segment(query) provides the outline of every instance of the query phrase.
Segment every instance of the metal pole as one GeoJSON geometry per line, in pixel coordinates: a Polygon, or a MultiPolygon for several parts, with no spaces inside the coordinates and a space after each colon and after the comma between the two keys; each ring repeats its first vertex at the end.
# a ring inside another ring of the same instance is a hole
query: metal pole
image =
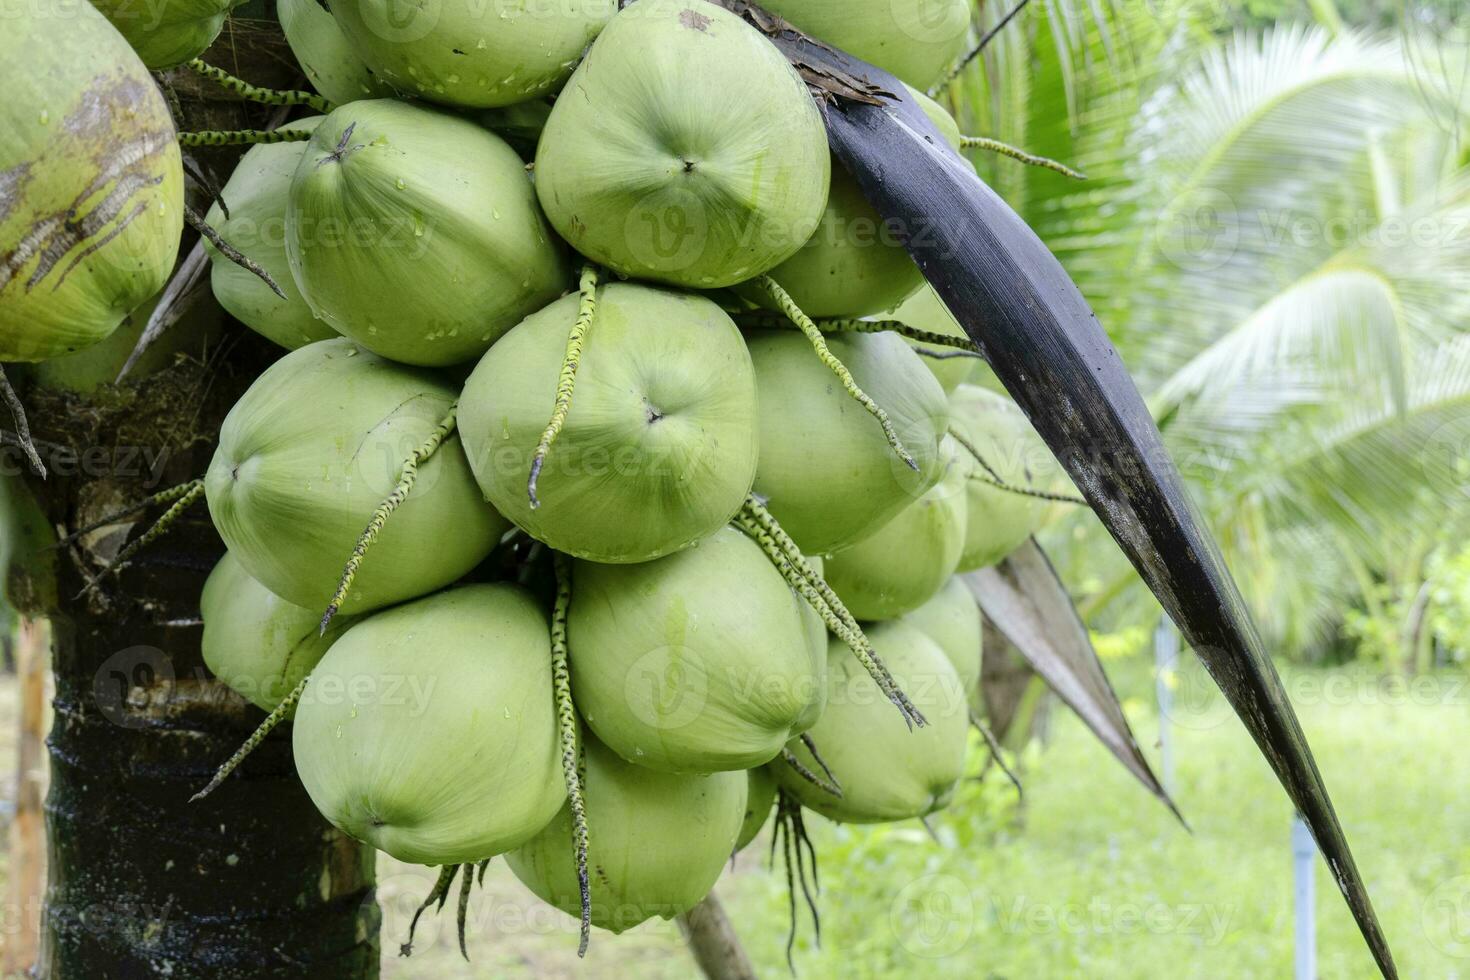
{"type": "Polygon", "coordinates": [[[1172,796],[1176,793],[1175,772],[1171,734],[1171,722],[1173,707],[1173,685],[1178,665],[1179,637],[1168,617],[1164,616],[1160,620],[1155,632],[1156,676],[1156,695],[1159,712],[1159,738],[1161,753],[1161,781],[1165,791],[1172,796]]]}
{"type": "Polygon", "coordinates": [[[1295,980],[1317,980],[1316,952],[1315,907],[1315,864],[1318,851],[1315,843],[1306,825],[1298,814],[1293,817],[1291,835],[1294,875],[1295,928],[1294,971],[1295,980]]]}

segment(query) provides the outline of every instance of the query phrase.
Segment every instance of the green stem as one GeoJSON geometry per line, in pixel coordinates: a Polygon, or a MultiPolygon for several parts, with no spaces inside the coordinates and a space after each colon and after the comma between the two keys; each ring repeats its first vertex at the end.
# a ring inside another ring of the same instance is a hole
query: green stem
{"type": "Polygon", "coordinates": [[[297,129],[285,130],[235,130],[231,131],[217,130],[182,132],[178,133],[178,140],[181,146],[190,147],[216,147],[242,145],[271,144],[310,140],[312,133],[297,129]]]}
{"type": "Polygon", "coordinates": [[[838,377],[848,395],[857,401],[878,421],[889,444],[904,463],[916,472],[920,469],[917,463],[901,442],[886,412],[859,387],[848,369],[830,350],[814,321],[802,311],[789,294],[770,275],[763,275],[754,281],[773,299],[784,314],[805,334],[822,363],[838,377]]]}
{"type": "Polygon", "coordinates": [[[1050,170],[1073,179],[1086,180],[1085,175],[1057,161],[1029,153],[1019,148],[995,139],[987,137],[964,135],[961,139],[961,148],[966,149],[982,149],[1013,159],[1028,165],[1050,170]]]}
{"type": "Polygon", "coordinates": [[[531,509],[540,507],[537,489],[540,473],[552,445],[562,429],[570,409],[575,388],[575,384],[586,335],[594,321],[596,309],[596,291],[599,275],[596,267],[588,263],[582,270],[579,287],[580,297],[578,314],[569,335],[557,387],[552,415],[533,455],[527,489],[531,509]]]}
{"type": "Polygon", "coordinates": [[[324,114],[332,111],[336,106],[323,97],[310,92],[297,90],[277,90],[257,87],[197,58],[187,62],[186,67],[248,101],[264,104],[283,106],[306,105],[324,114]]]}
{"type": "Polygon", "coordinates": [[[417,448],[403,464],[399,481],[392,492],[380,503],[363,532],[345,566],[337,589],[320,622],[320,634],[324,635],[330,623],[345,601],[358,570],[368,550],[378,537],[391,516],[410,494],[416,481],[418,467],[431,456],[455,429],[457,424],[457,404],[450,411],[421,446],[417,448]]]}
{"type": "Polygon", "coordinates": [[[191,798],[189,802],[196,802],[207,796],[220,786],[223,782],[291,712],[302,696],[310,679],[309,674],[277,705],[240,747],[217,771],[208,784],[191,798]]]}
{"type": "Polygon", "coordinates": [[[556,593],[551,626],[551,645],[554,690],[562,751],[562,765],[573,823],[573,839],[580,898],[581,924],[578,952],[579,957],[584,957],[589,946],[591,921],[590,880],[588,867],[589,835],[585,809],[582,779],[578,764],[578,728],[570,681],[567,624],[572,582],[570,559],[559,551],[554,558],[556,593]]]}
{"type": "Polygon", "coordinates": [[[177,500],[144,534],[127,545],[76,596],[80,598],[95,590],[108,575],[121,572],[138,553],[168,532],[179,517],[205,494],[205,485],[203,479],[197,479],[184,486],[188,487],[177,500]]]}

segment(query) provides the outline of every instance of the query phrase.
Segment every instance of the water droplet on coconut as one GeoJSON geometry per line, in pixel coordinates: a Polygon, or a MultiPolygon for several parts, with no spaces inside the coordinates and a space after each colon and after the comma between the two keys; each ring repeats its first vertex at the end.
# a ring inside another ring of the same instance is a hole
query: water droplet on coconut
{"type": "Polygon", "coordinates": [[[398,178],[395,182],[396,189],[403,190],[406,188],[406,183],[403,178],[398,178]]]}

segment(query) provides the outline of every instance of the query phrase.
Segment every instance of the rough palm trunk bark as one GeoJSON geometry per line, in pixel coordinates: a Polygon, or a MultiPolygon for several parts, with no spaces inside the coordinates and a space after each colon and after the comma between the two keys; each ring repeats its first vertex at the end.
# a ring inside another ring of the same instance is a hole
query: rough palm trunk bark
{"type": "MultiPolygon", "coordinates": [[[[188,801],[264,716],[211,677],[200,658],[199,595],[205,576],[223,549],[200,502],[169,536],[148,547],[127,570],[87,596],[78,595],[107,559],[160,514],[156,508],[56,548],[54,538],[171,485],[203,474],[225,411],[278,351],[208,308],[191,311],[121,386],[111,384],[131,344],[107,342],[66,365],[47,364],[23,377],[22,394],[51,479],[7,477],[8,542],[14,554],[7,591],[18,607],[52,621],[55,688],[50,790],[45,803],[49,871],[39,956],[39,976],[64,980],[105,977],[358,979],[377,976],[379,912],[373,892],[373,852],[336,832],[318,816],[293,772],[288,729],[269,739],[221,789],[200,804],[188,801]]],[[[264,86],[296,88],[301,80],[273,22],[236,23],[207,58],[264,86]]],[[[182,129],[260,128],[274,108],[227,103],[185,71],[165,80],[182,129]]],[[[222,178],[234,163],[227,152],[199,155],[202,168],[222,178]]],[[[17,456],[6,447],[3,471],[15,474],[17,456]]],[[[196,195],[192,203],[201,214],[209,204],[196,195]]]]}
{"type": "Polygon", "coordinates": [[[57,548],[47,546],[53,530],[77,529],[122,504],[204,471],[222,415],[270,354],[261,343],[231,334],[226,353],[197,358],[195,350],[140,382],[79,393],[33,384],[26,392],[52,478],[32,481],[11,518],[15,552],[9,592],[24,609],[46,613],[52,624],[55,688],[50,790],[45,804],[49,865],[39,964],[41,977],[357,978],[377,975],[377,920],[371,852],[323,823],[294,776],[288,736],[271,738],[223,788],[200,804],[188,799],[263,717],[208,674],[199,652],[198,598],[203,578],[223,549],[202,505],[119,575],[88,595],[78,595],[109,556],[148,526],[157,509],[57,548]]]}

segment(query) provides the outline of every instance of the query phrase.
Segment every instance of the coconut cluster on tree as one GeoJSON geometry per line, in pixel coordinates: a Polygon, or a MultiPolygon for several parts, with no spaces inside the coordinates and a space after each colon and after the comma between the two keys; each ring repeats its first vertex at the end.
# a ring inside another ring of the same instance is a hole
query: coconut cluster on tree
{"type": "MultiPolygon", "coordinates": [[[[270,717],[218,780],[276,723],[290,718],[298,774],[322,814],[343,831],[402,860],[443,867],[436,896],[497,854],[544,901],[612,932],[690,909],[774,813],[789,833],[805,808],[842,822],[918,819],[948,804],[963,773],[981,652],[980,612],[960,573],[999,561],[1043,523],[1057,472],[1016,408],[975,381],[978,356],[910,257],[902,230],[860,238],[852,229],[884,224],[834,157],[806,80],[751,22],[706,0],[557,0],[488,19],[484,5],[438,0],[404,23],[380,0],[279,4],[290,47],[321,96],[285,101],[318,109],[265,134],[178,134],[146,68],[191,62],[216,35],[230,3],[173,0],[146,22],[126,3],[100,4],[61,30],[41,16],[0,38],[0,58],[43,34],[53,67],[31,73],[2,109],[0,233],[19,242],[0,265],[0,361],[43,361],[102,340],[163,285],[175,261],[185,207],[178,142],[252,142],[206,218],[213,292],[230,315],[288,351],[253,383],[225,420],[209,472],[174,498],[182,507],[202,496],[228,551],[203,588],[204,656],[217,674],[270,717]],[[103,140],[130,148],[103,167],[87,150],[103,140]],[[394,693],[415,680],[422,700],[394,693]]],[[[917,0],[771,0],[769,11],[923,89],[949,69],[970,37],[969,4],[951,0],[936,21],[917,0]]],[[[939,104],[908,88],[941,139],[959,146],[959,128],[939,104]]]]}

